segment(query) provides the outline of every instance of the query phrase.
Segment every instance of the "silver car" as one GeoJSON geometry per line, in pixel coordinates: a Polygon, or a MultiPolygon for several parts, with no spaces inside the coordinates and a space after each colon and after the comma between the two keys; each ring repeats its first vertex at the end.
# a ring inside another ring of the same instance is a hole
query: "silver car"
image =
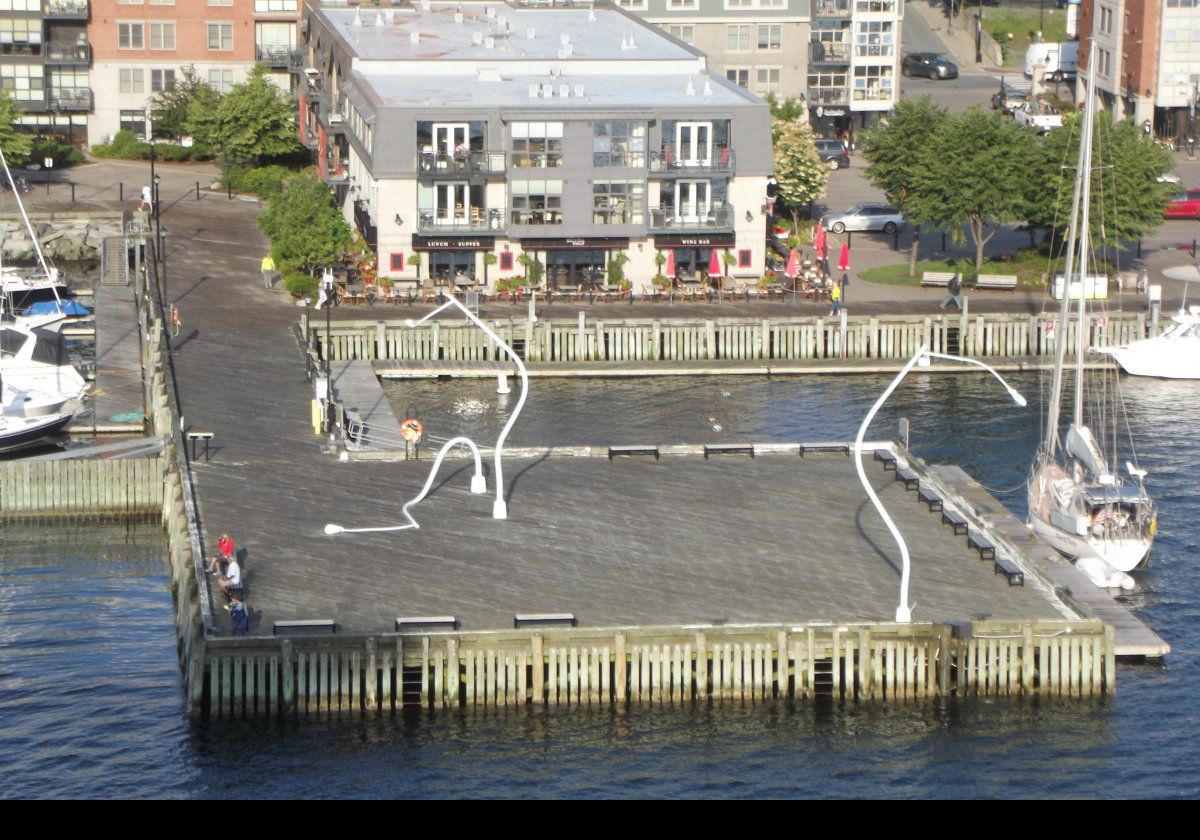
{"type": "Polygon", "coordinates": [[[859,204],[844,212],[829,214],[821,219],[826,230],[838,234],[848,231],[880,231],[891,234],[907,222],[899,211],[889,206],[876,204],[859,204]]]}

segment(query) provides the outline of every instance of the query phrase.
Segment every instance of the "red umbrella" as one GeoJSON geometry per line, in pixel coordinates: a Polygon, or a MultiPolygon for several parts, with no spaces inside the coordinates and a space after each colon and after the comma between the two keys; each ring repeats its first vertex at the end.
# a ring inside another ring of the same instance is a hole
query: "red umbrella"
{"type": "Polygon", "coordinates": [[[845,272],[849,270],[850,264],[850,247],[849,242],[843,243],[839,259],[838,266],[839,271],[845,272]]]}
{"type": "Polygon", "coordinates": [[[668,250],[664,276],[673,279],[676,275],[676,260],[674,250],[668,250]]]}
{"type": "Polygon", "coordinates": [[[827,255],[827,238],[825,229],[823,228],[823,224],[819,222],[814,235],[814,251],[819,259],[825,259],[827,255]]]}
{"type": "Polygon", "coordinates": [[[799,272],[799,257],[797,251],[792,249],[789,255],[784,273],[788,278],[795,279],[799,272]]]}
{"type": "Polygon", "coordinates": [[[708,270],[708,275],[711,277],[721,277],[723,273],[721,265],[720,254],[717,249],[713,249],[708,270]]]}

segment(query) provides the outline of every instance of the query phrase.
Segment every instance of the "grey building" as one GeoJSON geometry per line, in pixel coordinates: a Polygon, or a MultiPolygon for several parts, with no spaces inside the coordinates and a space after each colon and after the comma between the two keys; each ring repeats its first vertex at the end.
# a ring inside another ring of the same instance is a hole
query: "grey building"
{"type": "Polygon", "coordinates": [[[625,273],[637,290],[659,271],[656,255],[672,255],[679,274],[707,274],[714,251],[725,275],[761,278],[764,268],[766,182],[772,171],[769,110],[761,100],[708,68],[705,54],[609,4],[578,8],[523,8],[496,2],[353,10],[306,7],[301,125],[348,217],[377,252],[380,274],[404,282],[494,281],[526,274],[520,256],[528,254],[544,266],[550,286],[571,287],[599,282],[608,260],[626,254],[625,273]]]}
{"type": "Polygon", "coordinates": [[[65,142],[74,142],[86,136],[89,113],[94,105],[89,73],[92,62],[92,50],[88,37],[89,0],[0,0],[0,85],[16,102],[21,112],[16,121],[18,128],[31,133],[54,136],[65,142]]]}

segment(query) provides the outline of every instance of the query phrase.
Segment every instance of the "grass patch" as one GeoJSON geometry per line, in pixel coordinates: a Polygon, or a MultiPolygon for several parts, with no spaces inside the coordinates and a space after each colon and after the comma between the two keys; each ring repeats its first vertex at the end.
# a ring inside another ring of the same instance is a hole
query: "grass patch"
{"type": "MultiPolygon", "coordinates": [[[[985,30],[997,41],[1003,51],[1006,66],[1023,68],[1025,55],[1029,45],[1035,41],[1035,35],[1042,20],[1038,9],[993,7],[986,6],[983,13],[985,30]]],[[[1043,41],[1049,43],[1060,43],[1066,41],[1066,10],[1054,8],[1053,3],[1047,3],[1044,13],[1043,41]]],[[[959,25],[973,27],[976,8],[968,4],[958,16],[959,25]]]]}
{"type": "MultiPolygon", "coordinates": [[[[982,270],[983,274],[1018,275],[1018,286],[1044,288],[1046,284],[1044,277],[1062,270],[1066,258],[1060,257],[1050,263],[1045,252],[1039,249],[1024,249],[1006,259],[985,259],[982,270]]],[[[922,272],[959,272],[969,284],[975,277],[974,261],[971,257],[952,260],[923,260],[917,262],[915,276],[909,276],[907,261],[897,264],[877,267],[862,271],[859,275],[863,281],[888,285],[920,286],[922,272]]],[[[1115,270],[1108,266],[1100,266],[1093,270],[1110,272],[1115,270]]]]}

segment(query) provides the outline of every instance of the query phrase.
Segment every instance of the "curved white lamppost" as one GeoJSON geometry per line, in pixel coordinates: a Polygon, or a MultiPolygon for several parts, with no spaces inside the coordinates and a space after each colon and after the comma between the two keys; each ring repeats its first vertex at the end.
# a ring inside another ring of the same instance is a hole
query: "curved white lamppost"
{"type": "Polygon", "coordinates": [[[980,361],[960,356],[932,352],[923,344],[900,371],[871,408],[859,428],[854,447],[856,469],[863,488],[900,549],[902,564],[900,595],[895,621],[905,623],[912,622],[912,607],[908,602],[911,563],[907,544],[867,479],[862,460],[863,441],[868,428],[879,410],[912,368],[929,359],[936,358],[970,364],[981,368],[992,374],[1004,387],[1017,405],[1023,406],[1027,404],[1025,398],[1007,383],[995,369],[980,361]]]}
{"type": "Polygon", "coordinates": [[[456,437],[446,442],[439,450],[425,483],[420,492],[403,506],[402,512],[408,523],[402,525],[358,528],[348,528],[332,523],[327,524],[324,529],[327,536],[343,533],[381,532],[413,529],[419,529],[419,524],[411,514],[409,510],[425,498],[431,487],[446,453],[454,446],[461,445],[470,449],[474,457],[475,471],[471,481],[470,489],[472,493],[481,495],[486,492],[486,482],[483,474],[481,455],[475,443],[466,437],[456,437]]]}

